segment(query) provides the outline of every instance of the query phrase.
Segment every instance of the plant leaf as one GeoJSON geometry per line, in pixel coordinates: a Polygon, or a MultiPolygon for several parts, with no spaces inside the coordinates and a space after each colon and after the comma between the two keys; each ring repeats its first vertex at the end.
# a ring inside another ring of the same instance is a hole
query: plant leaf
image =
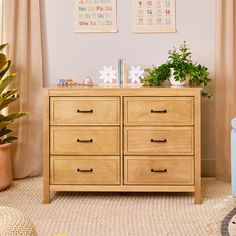
{"type": "Polygon", "coordinates": [[[4,136],[12,132],[13,131],[9,129],[5,127],[5,129],[4,127],[1,131],[0,129],[0,137],[4,136]]]}
{"type": "Polygon", "coordinates": [[[0,67],[0,78],[2,78],[8,70],[10,68],[11,64],[11,60],[8,60],[3,67],[0,67]]]}
{"type": "Polygon", "coordinates": [[[1,51],[6,48],[6,46],[9,44],[7,43],[0,45],[0,51],[1,51]]]}
{"type": "Polygon", "coordinates": [[[3,99],[0,98],[0,110],[1,110],[6,107],[11,103],[18,99],[19,98],[19,94],[15,94],[17,95],[12,95],[11,97],[3,99]]]}
{"type": "Polygon", "coordinates": [[[12,136],[2,139],[1,144],[10,143],[18,139],[16,138],[18,137],[12,136]]]}
{"type": "Polygon", "coordinates": [[[3,90],[11,83],[14,78],[15,78],[16,74],[12,74],[6,77],[1,80],[0,81],[0,92],[1,94],[3,90]]]}
{"type": "Polygon", "coordinates": [[[8,62],[6,55],[5,55],[2,53],[0,53],[0,68],[2,69],[8,62]]]}
{"type": "Polygon", "coordinates": [[[9,121],[2,121],[4,122],[0,122],[0,130],[2,130],[8,126],[11,122],[9,121]]]}
{"type": "MultiPolygon", "coordinates": [[[[12,62],[7,57],[4,53],[0,53],[0,106],[0,111],[6,107],[11,103],[17,100],[20,96],[18,89],[9,89],[8,87],[9,85],[13,80],[17,74],[15,73],[5,75],[8,71],[10,67],[12,62]]],[[[7,127],[7,126],[11,124],[14,120],[26,115],[26,113],[22,112],[14,112],[16,113],[8,114],[9,115],[0,114],[0,144],[9,143],[17,139],[17,137],[13,136],[7,137],[10,132],[11,134],[12,130],[7,127]]],[[[5,48],[8,44],[3,44],[1,45],[0,46],[0,52],[5,48]]]]}
{"type": "Polygon", "coordinates": [[[18,113],[14,113],[3,117],[0,117],[0,122],[3,121],[14,121],[16,119],[26,115],[26,113],[22,112],[16,112],[18,113]]]}
{"type": "Polygon", "coordinates": [[[5,99],[12,96],[12,95],[17,94],[18,94],[18,90],[16,89],[12,89],[10,90],[9,90],[5,92],[4,92],[0,95],[0,99],[5,99]]]}
{"type": "Polygon", "coordinates": [[[1,114],[0,115],[0,123],[5,116],[1,114]]]}

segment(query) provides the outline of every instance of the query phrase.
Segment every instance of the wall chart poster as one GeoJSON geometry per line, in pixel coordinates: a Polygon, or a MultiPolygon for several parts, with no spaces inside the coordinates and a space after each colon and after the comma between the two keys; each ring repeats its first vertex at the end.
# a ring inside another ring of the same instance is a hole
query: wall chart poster
{"type": "Polygon", "coordinates": [[[165,32],[176,32],[175,1],[176,0],[133,0],[133,32],[136,33],[145,33],[150,32],[148,33],[165,32]]]}
{"type": "Polygon", "coordinates": [[[87,33],[100,32],[117,32],[116,15],[116,0],[75,0],[75,32],[87,33]]]}

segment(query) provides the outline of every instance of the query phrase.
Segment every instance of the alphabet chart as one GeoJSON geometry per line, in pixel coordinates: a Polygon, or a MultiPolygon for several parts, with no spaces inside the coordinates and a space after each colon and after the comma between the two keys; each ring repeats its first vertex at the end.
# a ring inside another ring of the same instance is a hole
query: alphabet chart
{"type": "Polygon", "coordinates": [[[94,32],[117,32],[116,15],[116,0],[75,0],[75,32],[87,33],[94,32]]]}
{"type": "Polygon", "coordinates": [[[136,33],[147,33],[168,32],[176,32],[175,11],[175,0],[133,0],[133,32],[136,33]]]}

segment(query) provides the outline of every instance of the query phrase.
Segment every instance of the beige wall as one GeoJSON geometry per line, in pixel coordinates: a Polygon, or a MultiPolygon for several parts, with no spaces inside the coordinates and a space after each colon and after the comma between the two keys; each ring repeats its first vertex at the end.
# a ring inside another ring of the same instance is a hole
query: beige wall
{"type": "MultiPolygon", "coordinates": [[[[144,68],[153,64],[157,65],[164,62],[167,58],[167,51],[174,46],[178,46],[185,39],[191,47],[193,54],[193,59],[209,67],[212,77],[214,77],[215,65],[215,28],[216,0],[176,0],[176,11],[177,33],[145,34],[131,34],[131,0],[117,0],[117,5],[118,33],[100,34],[74,34],[73,8],[74,4],[74,0],[42,0],[43,18],[44,69],[44,82],[45,86],[57,83],[57,80],[73,76],[78,80],[85,76],[91,76],[95,82],[98,82],[99,70],[105,65],[111,65],[115,66],[119,58],[124,58],[128,66],[135,65],[140,65],[144,68]]],[[[203,129],[202,142],[202,153],[203,175],[211,176],[214,175],[215,158],[214,147],[215,143],[214,136],[214,99],[211,101],[203,101],[202,116],[202,125],[203,129]]]]}

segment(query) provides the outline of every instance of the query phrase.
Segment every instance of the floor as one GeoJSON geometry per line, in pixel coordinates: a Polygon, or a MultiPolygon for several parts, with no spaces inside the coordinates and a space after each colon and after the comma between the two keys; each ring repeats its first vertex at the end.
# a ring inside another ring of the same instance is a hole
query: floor
{"type": "Polygon", "coordinates": [[[35,226],[39,236],[47,236],[57,234],[64,234],[68,236],[152,236],[159,235],[163,236],[194,235],[200,236],[201,235],[220,235],[220,225],[225,216],[236,206],[236,199],[232,198],[230,184],[210,178],[202,179],[202,192],[204,199],[203,204],[194,206],[192,194],[188,193],[69,193],[54,193],[52,203],[47,205],[42,204],[42,192],[43,186],[41,177],[37,177],[14,181],[11,187],[4,191],[0,192],[0,204],[4,206],[9,206],[14,207],[22,211],[30,217],[35,226]]]}

